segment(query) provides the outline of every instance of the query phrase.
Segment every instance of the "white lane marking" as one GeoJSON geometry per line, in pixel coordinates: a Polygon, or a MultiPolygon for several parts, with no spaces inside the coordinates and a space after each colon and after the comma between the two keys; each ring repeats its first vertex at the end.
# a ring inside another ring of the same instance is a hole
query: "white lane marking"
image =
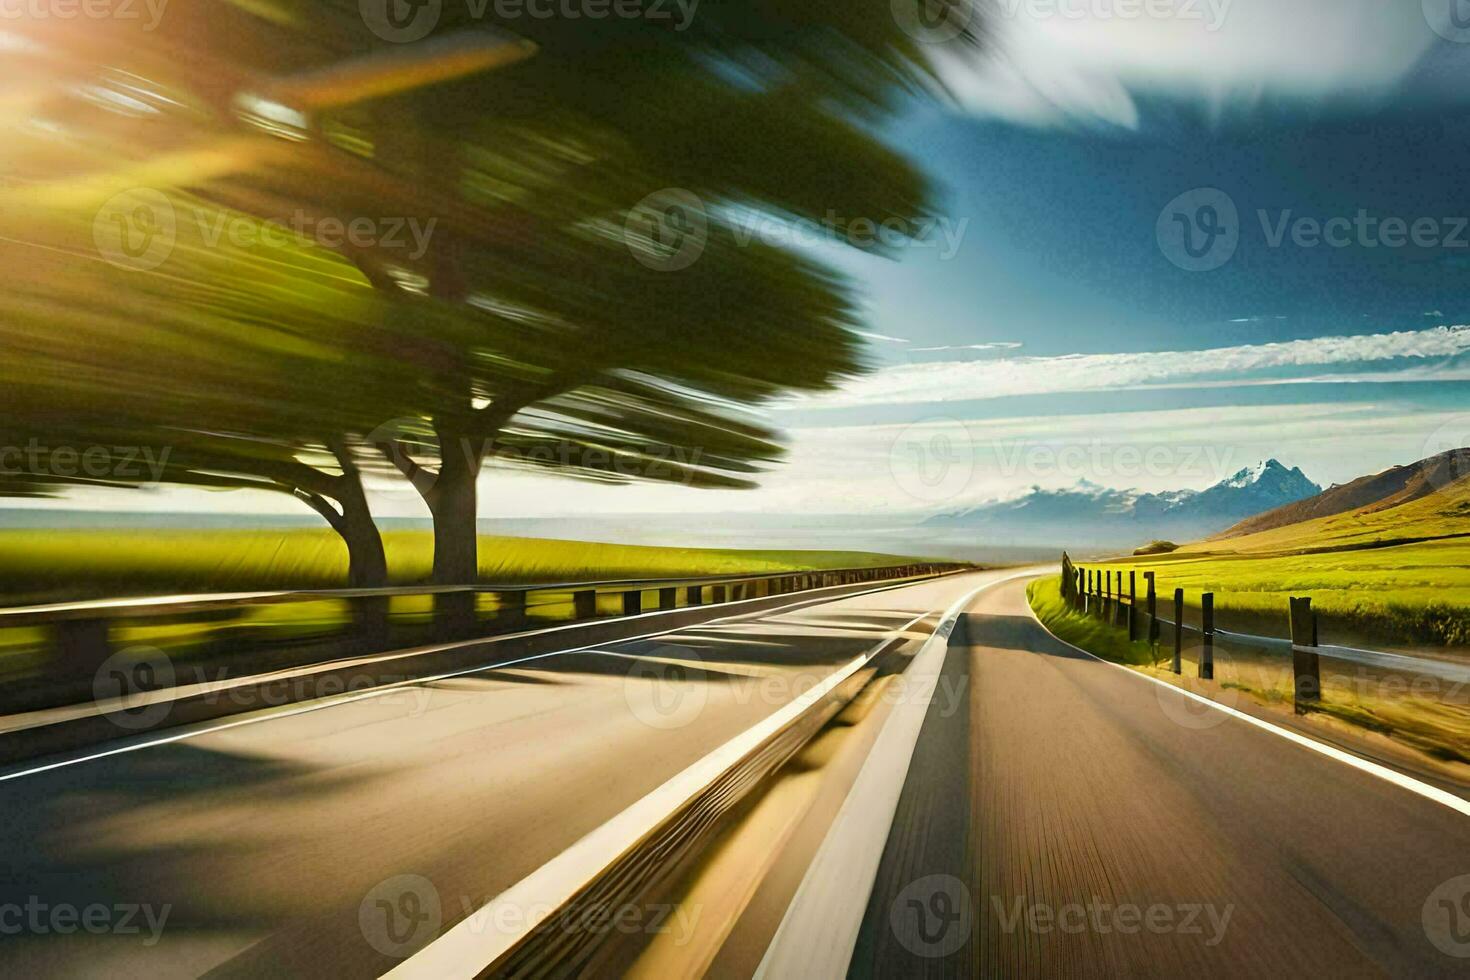
{"type": "MultiPolygon", "coordinates": [[[[902,699],[892,710],[831,827],[810,864],[756,972],[757,980],[767,977],[840,978],[846,976],[920,733],[928,713],[929,697],[902,699]]],[[[902,676],[907,688],[928,691],[931,683],[937,684],[948,649],[948,639],[960,614],[985,590],[1035,573],[1023,573],[983,584],[957,600],[943,615],[937,628],[902,676]]]]}
{"type": "MultiPolygon", "coordinates": [[[[233,721],[194,729],[6,773],[0,775],[0,783],[20,778],[246,726],[282,719],[391,694],[405,687],[430,684],[453,678],[515,666],[548,658],[586,652],[599,652],[598,647],[611,646],[678,633],[686,626],[539,654],[517,659],[383,685],[361,693],[337,695],[315,700],[298,707],[282,709],[263,709],[264,713],[233,721]]],[[[834,601],[938,581],[945,576],[915,581],[911,580],[829,598],[834,601]]],[[[806,592],[801,599],[762,611],[773,614],[824,598],[806,592]]],[[[503,637],[486,639],[498,641],[535,634],[516,634],[503,637]]],[[[736,618],[727,616],[706,622],[717,623],[736,618]]],[[[536,632],[547,632],[568,628],[559,626],[536,632]]],[[[739,603],[725,603],[723,607],[757,600],[740,600],[739,603]]],[[[471,640],[459,645],[481,642],[486,640],[471,640]]],[[[433,648],[420,653],[439,652],[433,648]]],[[[641,616],[651,616],[659,613],[646,613],[641,616]]],[[[684,607],[681,611],[699,607],[684,607]]]]}
{"type": "Polygon", "coordinates": [[[1093,659],[1180,694],[1289,741],[1450,808],[1463,815],[1470,816],[1470,802],[1460,797],[1390,768],[1284,728],[1203,696],[1113,662],[1105,660],[1056,636],[1039,619],[1027,600],[1028,612],[1041,628],[1056,641],[1093,659]]]}
{"type": "Polygon", "coordinates": [[[548,918],[572,901],[586,886],[661,824],[772,735],[781,730],[871,660],[896,635],[903,635],[932,613],[927,610],[827,677],[823,681],[662,784],[474,912],[383,977],[388,978],[436,978],[479,975],[548,918]]]}

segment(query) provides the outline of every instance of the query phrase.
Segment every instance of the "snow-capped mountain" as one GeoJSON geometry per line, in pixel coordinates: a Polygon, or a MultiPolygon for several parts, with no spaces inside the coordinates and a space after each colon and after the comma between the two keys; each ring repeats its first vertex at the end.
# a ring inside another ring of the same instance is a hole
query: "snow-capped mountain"
{"type": "Polygon", "coordinates": [[[1064,490],[1034,489],[1020,497],[932,517],[925,525],[984,532],[988,544],[1002,545],[1081,547],[1132,547],[1152,539],[1192,540],[1208,537],[1254,515],[1313,496],[1322,490],[1297,468],[1289,468],[1273,458],[1246,468],[1202,491],[1183,490],[1152,493],[1104,487],[1084,479],[1064,490]]]}

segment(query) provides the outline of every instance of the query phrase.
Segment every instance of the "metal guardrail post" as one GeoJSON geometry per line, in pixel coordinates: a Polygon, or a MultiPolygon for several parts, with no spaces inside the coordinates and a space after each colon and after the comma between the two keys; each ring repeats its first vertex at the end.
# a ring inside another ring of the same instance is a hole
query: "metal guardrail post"
{"type": "Polygon", "coordinates": [[[56,669],[64,676],[91,679],[111,654],[109,624],[106,619],[64,619],[56,623],[55,636],[57,659],[56,669]]]}
{"type": "Polygon", "coordinates": [[[1172,665],[1172,670],[1177,676],[1182,674],[1183,621],[1184,615],[1184,589],[1176,588],[1174,594],[1174,649],[1172,665]]]}
{"type": "Polygon", "coordinates": [[[385,649],[389,642],[389,612],[390,598],[384,595],[355,596],[347,601],[351,616],[352,643],[362,652],[375,652],[385,649]]]}
{"type": "Polygon", "coordinates": [[[595,589],[585,589],[573,592],[574,617],[578,620],[592,619],[597,617],[597,595],[595,589]]]}
{"type": "Polygon", "coordinates": [[[476,606],[476,593],[468,588],[436,593],[433,602],[434,631],[442,639],[450,640],[467,638],[478,632],[478,618],[476,606]]]}
{"type": "Polygon", "coordinates": [[[1202,633],[1199,667],[1199,678],[1207,680],[1214,680],[1214,640],[1215,632],[1213,602],[1214,598],[1213,593],[1205,593],[1201,595],[1202,633]]]}
{"type": "Polygon", "coordinates": [[[500,604],[499,617],[502,626],[512,629],[520,627],[527,622],[528,591],[524,590],[513,590],[498,594],[500,604]]]}
{"type": "Polygon", "coordinates": [[[1315,619],[1309,597],[1290,597],[1289,602],[1291,638],[1293,657],[1294,693],[1295,713],[1304,714],[1321,701],[1320,659],[1317,651],[1315,619]]]}
{"type": "Polygon", "coordinates": [[[666,587],[659,590],[659,608],[663,611],[673,610],[677,608],[677,588],[666,587]]]}

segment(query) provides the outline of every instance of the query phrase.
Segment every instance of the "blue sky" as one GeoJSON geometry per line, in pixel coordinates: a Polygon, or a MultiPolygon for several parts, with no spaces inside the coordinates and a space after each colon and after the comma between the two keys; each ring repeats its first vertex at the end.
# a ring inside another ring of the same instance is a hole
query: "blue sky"
{"type": "MultiPolygon", "coordinates": [[[[1206,486],[1268,455],[1300,467],[1325,486],[1470,442],[1470,328],[1470,242],[1467,151],[1470,147],[1470,33],[1451,28],[1448,0],[1150,0],[1151,16],[1125,16],[1130,0],[994,0],[993,42],[984,53],[948,46],[936,50],[955,102],[911,104],[883,135],[933,174],[943,192],[930,239],[884,259],[823,247],[865,289],[873,373],[829,397],[777,406],[770,414],[791,433],[792,457],[754,492],[734,494],[661,487],[608,488],[497,472],[485,476],[485,515],[548,516],[639,511],[742,511],[918,515],[1079,480],[1154,490],[1206,486]]],[[[207,510],[291,508],[290,501],[165,490],[149,498],[119,497],[116,506],[207,510]]],[[[422,516],[412,490],[386,485],[374,492],[374,508],[384,515],[422,516]]]]}

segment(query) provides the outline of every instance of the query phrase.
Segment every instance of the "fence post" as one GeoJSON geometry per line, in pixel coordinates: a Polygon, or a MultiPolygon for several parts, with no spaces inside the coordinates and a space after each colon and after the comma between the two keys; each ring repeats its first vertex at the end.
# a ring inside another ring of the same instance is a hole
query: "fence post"
{"type": "Polygon", "coordinates": [[[1138,627],[1136,611],[1137,602],[1136,589],[1136,572],[1129,571],[1129,601],[1127,615],[1128,639],[1131,643],[1138,638],[1138,627]]]}
{"type": "Polygon", "coordinates": [[[1146,606],[1148,621],[1148,628],[1147,637],[1156,663],[1157,659],[1157,649],[1160,639],[1160,630],[1157,615],[1157,602],[1155,572],[1150,571],[1144,573],[1146,584],[1146,606]]]}
{"type": "Polygon", "coordinates": [[[1319,657],[1316,647],[1315,626],[1310,597],[1291,597],[1289,601],[1291,638],[1293,655],[1294,692],[1295,710],[1297,714],[1304,714],[1321,700],[1321,687],[1319,657]]]}
{"type": "Polygon", "coordinates": [[[1214,630],[1213,593],[1204,593],[1201,597],[1202,631],[1202,641],[1199,665],[1199,675],[1201,679],[1214,680],[1214,630]]]}
{"type": "Polygon", "coordinates": [[[1083,594],[1084,598],[1083,611],[1085,614],[1091,612],[1092,606],[1092,585],[1093,573],[1091,569],[1087,569],[1083,572],[1085,579],[1083,594]]]}
{"type": "Polygon", "coordinates": [[[1182,674],[1182,656],[1184,605],[1184,589],[1176,588],[1174,595],[1174,652],[1172,666],[1172,671],[1177,675],[1182,674]]]}

